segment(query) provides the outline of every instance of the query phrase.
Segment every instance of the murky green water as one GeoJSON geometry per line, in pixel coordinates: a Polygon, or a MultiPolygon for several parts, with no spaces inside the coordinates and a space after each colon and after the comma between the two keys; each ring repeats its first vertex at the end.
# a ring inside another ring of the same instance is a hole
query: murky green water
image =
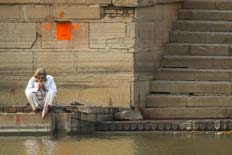
{"type": "Polygon", "coordinates": [[[103,134],[99,134],[87,136],[81,136],[45,137],[0,137],[0,155],[228,155],[232,154],[232,135],[203,134],[168,134],[146,133],[125,133],[121,134],[105,133],[103,134]]]}

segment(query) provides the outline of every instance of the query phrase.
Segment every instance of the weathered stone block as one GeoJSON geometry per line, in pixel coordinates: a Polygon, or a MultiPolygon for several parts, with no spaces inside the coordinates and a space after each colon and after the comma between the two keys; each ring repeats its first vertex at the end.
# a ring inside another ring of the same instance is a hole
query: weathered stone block
{"type": "Polygon", "coordinates": [[[58,5],[54,7],[54,17],[58,19],[100,19],[101,15],[100,7],[98,6],[70,6],[58,5]]]}
{"type": "Polygon", "coordinates": [[[155,34],[155,29],[153,23],[154,22],[140,22],[142,23],[137,23],[136,26],[136,47],[139,48],[146,48],[155,46],[155,37],[154,32],[155,34]]]}
{"type": "Polygon", "coordinates": [[[0,5],[1,3],[4,4],[34,4],[45,3],[46,4],[51,3],[51,1],[43,0],[1,0],[0,5]]]}
{"type": "Polygon", "coordinates": [[[57,40],[57,34],[56,23],[44,23],[41,25],[42,37],[42,48],[66,48],[73,49],[88,48],[89,40],[89,35],[88,37],[89,29],[89,25],[86,23],[71,23],[71,40],[57,40]]]}
{"type": "Polygon", "coordinates": [[[106,40],[109,39],[117,38],[121,38],[126,36],[126,25],[123,23],[91,23],[90,26],[90,34],[89,32],[90,38],[90,48],[105,48],[106,46],[106,40]]]}
{"type": "Polygon", "coordinates": [[[165,47],[165,52],[169,55],[188,55],[190,51],[190,49],[189,45],[183,44],[179,44],[175,43],[173,44],[166,44],[165,47]]]}
{"type": "Polygon", "coordinates": [[[130,37],[128,38],[132,37],[135,37],[136,31],[135,32],[136,27],[136,23],[127,23],[126,26],[126,37],[130,37]]]}
{"type": "Polygon", "coordinates": [[[175,118],[175,119],[179,118],[183,119],[184,118],[192,118],[190,119],[197,118],[211,119],[218,118],[230,118],[232,117],[231,112],[232,109],[227,107],[225,108],[210,107],[208,108],[197,108],[193,107],[195,108],[148,108],[143,110],[143,112],[142,112],[145,119],[164,119],[175,118]]]}
{"type": "Polygon", "coordinates": [[[204,71],[195,72],[195,80],[208,81],[230,81],[230,72],[222,71],[218,70],[212,71],[206,71],[202,70],[204,71]]]}
{"type": "Polygon", "coordinates": [[[12,21],[20,21],[21,16],[20,11],[20,6],[16,5],[12,6],[13,5],[0,5],[0,20],[3,21],[11,22],[12,21]]]}
{"type": "MultiPolygon", "coordinates": [[[[24,75],[28,75],[32,73],[33,67],[33,53],[30,51],[16,50],[12,50],[8,49],[10,50],[0,50],[0,73],[2,76],[2,80],[4,80],[4,76],[21,76],[17,78],[15,77],[16,78],[11,80],[15,81],[13,80],[19,81],[23,76],[24,75]]],[[[12,78],[8,78],[9,81],[12,78]]],[[[6,79],[5,79],[6,81],[8,80],[6,79]]]]}
{"type": "Polygon", "coordinates": [[[74,51],[70,51],[66,52],[61,50],[36,50],[36,53],[35,60],[38,66],[46,68],[47,72],[52,75],[63,75],[72,74],[76,73],[76,66],[75,68],[76,60],[76,55],[74,51]]]}
{"type": "Polygon", "coordinates": [[[156,6],[136,8],[135,13],[135,17],[140,20],[150,20],[154,21],[158,20],[160,20],[158,21],[163,20],[164,16],[164,7],[166,6],[158,5],[154,5],[156,6]]]}
{"type": "Polygon", "coordinates": [[[183,7],[187,9],[216,9],[216,5],[215,3],[217,2],[213,1],[209,1],[195,0],[187,0],[186,2],[185,0],[183,7]]]}
{"type": "Polygon", "coordinates": [[[230,20],[232,19],[231,15],[232,13],[229,11],[225,11],[209,10],[191,10],[185,9],[187,10],[180,10],[179,13],[179,19],[183,19],[198,20],[230,20]]]}
{"type": "Polygon", "coordinates": [[[0,133],[19,133],[17,134],[23,133],[27,133],[25,132],[32,133],[45,133],[52,132],[53,130],[52,122],[51,119],[51,115],[48,115],[46,119],[44,121],[41,117],[40,114],[28,113],[4,113],[0,114],[0,121],[2,122],[0,125],[0,133]]]}
{"type": "Polygon", "coordinates": [[[206,33],[206,43],[219,43],[228,44],[232,43],[232,34],[228,33],[206,33]]]}
{"type": "Polygon", "coordinates": [[[183,95],[148,95],[146,98],[146,107],[149,108],[160,108],[181,107],[186,107],[187,101],[186,103],[187,99],[187,96],[183,95]]]}
{"type": "Polygon", "coordinates": [[[214,57],[210,57],[194,56],[196,57],[190,56],[166,56],[162,59],[162,63],[161,61],[163,67],[188,68],[205,69],[230,69],[232,66],[231,58],[229,57],[222,57],[224,58],[218,57],[220,58],[214,57]]]}
{"type": "Polygon", "coordinates": [[[115,80],[109,80],[108,82],[103,80],[97,80],[99,81],[94,81],[65,83],[57,83],[59,94],[57,98],[57,102],[67,104],[76,101],[86,105],[105,106],[109,106],[130,107],[130,83],[125,81],[115,80]]]}
{"type": "Polygon", "coordinates": [[[115,38],[117,39],[112,39],[106,40],[107,47],[110,48],[118,49],[119,48],[129,49],[134,48],[135,44],[135,38],[115,38]]]}
{"type": "Polygon", "coordinates": [[[54,3],[58,3],[69,4],[87,4],[85,5],[90,4],[95,4],[93,5],[98,4],[103,5],[107,5],[112,3],[111,0],[68,0],[70,1],[64,0],[54,0],[54,3]]]}
{"type": "Polygon", "coordinates": [[[160,70],[155,72],[154,77],[154,79],[159,80],[178,80],[193,81],[195,80],[195,72],[191,70],[190,71],[186,70],[181,70],[175,69],[177,70],[172,69],[168,70],[169,69],[163,69],[165,70],[160,70]]]}
{"type": "Polygon", "coordinates": [[[1,32],[0,41],[0,48],[31,48],[33,44],[36,39],[36,24],[34,23],[0,23],[0,34],[1,32]]]}
{"type": "Polygon", "coordinates": [[[232,105],[232,97],[230,96],[189,96],[187,99],[187,106],[190,107],[231,107],[232,105]]]}
{"type": "Polygon", "coordinates": [[[232,6],[232,2],[229,0],[221,0],[219,1],[215,1],[216,8],[218,9],[222,9],[223,11],[223,9],[228,10],[226,9],[231,10],[232,6]]]}
{"type": "Polygon", "coordinates": [[[133,55],[129,53],[120,53],[102,52],[78,52],[77,57],[77,72],[79,75],[98,76],[96,75],[115,76],[132,76],[133,70],[133,55]]]}
{"type": "Polygon", "coordinates": [[[229,54],[229,49],[228,45],[205,45],[201,44],[203,45],[190,45],[191,50],[190,53],[191,55],[195,55],[210,56],[208,55],[217,56],[228,56],[229,54]]]}
{"type": "Polygon", "coordinates": [[[41,21],[45,21],[50,18],[51,18],[51,11],[50,6],[46,5],[24,5],[26,6],[22,6],[23,11],[24,13],[23,15],[23,19],[26,21],[37,21],[35,22],[41,21]]]}
{"type": "Polygon", "coordinates": [[[231,86],[230,82],[197,82],[175,81],[152,81],[150,85],[152,93],[153,92],[161,92],[180,93],[186,93],[203,94],[227,94],[227,95],[231,93],[231,86]]]}
{"type": "Polygon", "coordinates": [[[201,32],[186,32],[176,31],[172,31],[174,32],[170,32],[170,42],[185,43],[205,43],[206,41],[205,36],[206,38],[206,34],[201,32]]]}
{"type": "Polygon", "coordinates": [[[154,69],[159,67],[160,53],[155,51],[156,52],[136,52],[134,55],[134,62],[135,62],[134,66],[135,76],[144,76],[149,75],[151,76],[150,79],[153,78],[153,73],[154,69]]]}

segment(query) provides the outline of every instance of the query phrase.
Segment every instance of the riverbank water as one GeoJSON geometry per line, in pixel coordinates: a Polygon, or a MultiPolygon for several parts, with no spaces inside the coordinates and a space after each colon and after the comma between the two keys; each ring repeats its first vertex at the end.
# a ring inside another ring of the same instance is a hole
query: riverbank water
{"type": "Polygon", "coordinates": [[[232,134],[222,134],[214,132],[212,133],[176,133],[178,134],[171,133],[143,132],[133,132],[131,133],[99,133],[92,135],[61,136],[52,136],[28,137],[30,136],[24,137],[20,136],[16,137],[11,136],[7,137],[0,137],[0,154],[3,155],[54,155],[101,155],[148,155],[182,155],[186,154],[191,155],[227,155],[232,153],[231,145],[232,143],[232,134]]]}

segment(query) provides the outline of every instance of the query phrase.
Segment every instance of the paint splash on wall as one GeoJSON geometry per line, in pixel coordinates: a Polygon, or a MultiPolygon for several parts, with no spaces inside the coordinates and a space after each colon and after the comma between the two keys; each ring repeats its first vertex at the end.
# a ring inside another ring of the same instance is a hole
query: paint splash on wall
{"type": "Polygon", "coordinates": [[[51,26],[52,28],[51,23],[47,23],[45,24],[44,24],[43,28],[45,29],[43,30],[50,31],[51,31],[51,26]]]}
{"type": "Polygon", "coordinates": [[[72,27],[71,22],[58,22],[56,23],[57,35],[57,40],[71,40],[71,29],[72,27]]]}

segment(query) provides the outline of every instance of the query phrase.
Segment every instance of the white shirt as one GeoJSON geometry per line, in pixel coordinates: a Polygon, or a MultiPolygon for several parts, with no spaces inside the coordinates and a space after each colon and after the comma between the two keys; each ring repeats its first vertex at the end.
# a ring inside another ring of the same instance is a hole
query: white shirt
{"type": "MultiPolygon", "coordinates": [[[[34,77],[32,77],[29,81],[27,86],[25,90],[26,97],[27,96],[29,96],[29,94],[38,92],[38,87],[39,83],[37,81],[36,83],[36,78],[34,77]]],[[[55,97],[57,93],[57,90],[56,85],[54,79],[51,75],[47,75],[46,77],[47,79],[45,83],[44,84],[48,92],[53,93],[54,93],[55,97]]]]}

